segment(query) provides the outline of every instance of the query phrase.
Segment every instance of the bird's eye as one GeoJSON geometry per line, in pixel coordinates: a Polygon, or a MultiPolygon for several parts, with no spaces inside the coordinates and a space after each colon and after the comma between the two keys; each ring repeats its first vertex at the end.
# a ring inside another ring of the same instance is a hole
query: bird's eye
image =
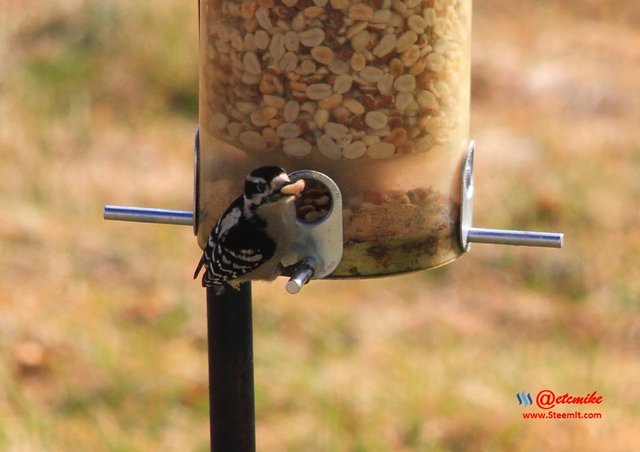
{"type": "Polygon", "coordinates": [[[265,183],[257,183],[256,185],[256,189],[258,193],[266,191],[267,186],[266,185],[265,183]]]}

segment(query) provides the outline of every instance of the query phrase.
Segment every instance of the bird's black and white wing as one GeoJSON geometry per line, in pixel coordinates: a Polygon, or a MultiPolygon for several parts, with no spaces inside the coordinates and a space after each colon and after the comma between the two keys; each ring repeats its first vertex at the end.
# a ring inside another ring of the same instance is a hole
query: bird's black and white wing
{"type": "Polygon", "coordinates": [[[194,279],[203,267],[207,267],[202,279],[202,287],[209,287],[230,282],[248,274],[269,260],[274,254],[276,250],[276,243],[266,235],[264,225],[260,225],[260,220],[255,217],[248,219],[242,214],[243,200],[242,196],[232,203],[219,220],[210,236],[195,274],[194,279]]]}

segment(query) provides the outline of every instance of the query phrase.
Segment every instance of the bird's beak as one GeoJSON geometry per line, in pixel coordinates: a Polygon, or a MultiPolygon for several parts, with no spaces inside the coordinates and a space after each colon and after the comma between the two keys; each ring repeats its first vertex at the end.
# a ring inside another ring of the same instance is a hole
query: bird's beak
{"type": "Polygon", "coordinates": [[[280,189],[280,193],[287,195],[297,195],[303,191],[305,187],[305,183],[303,179],[299,179],[291,183],[284,186],[280,189]]]}

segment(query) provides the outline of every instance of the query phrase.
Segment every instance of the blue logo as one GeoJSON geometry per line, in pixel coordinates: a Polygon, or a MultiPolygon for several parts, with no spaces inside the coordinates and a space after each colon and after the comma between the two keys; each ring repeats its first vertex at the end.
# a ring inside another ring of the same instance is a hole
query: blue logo
{"type": "Polygon", "coordinates": [[[530,405],[533,405],[533,401],[531,396],[530,393],[525,393],[524,391],[520,391],[522,392],[516,394],[516,395],[519,405],[523,405],[526,407],[530,405]]]}

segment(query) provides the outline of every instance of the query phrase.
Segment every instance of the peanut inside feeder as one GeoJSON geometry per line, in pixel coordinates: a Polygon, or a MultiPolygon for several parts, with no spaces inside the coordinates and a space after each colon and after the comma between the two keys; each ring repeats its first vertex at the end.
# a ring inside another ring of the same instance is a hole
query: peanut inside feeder
{"type": "Polygon", "coordinates": [[[300,195],[296,201],[296,212],[299,220],[308,223],[314,223],[320,221],[325,218],[331,210],[333,202],[328,187],[321,182],[313,179],[305,180],[305,189],[300,195]]]}

